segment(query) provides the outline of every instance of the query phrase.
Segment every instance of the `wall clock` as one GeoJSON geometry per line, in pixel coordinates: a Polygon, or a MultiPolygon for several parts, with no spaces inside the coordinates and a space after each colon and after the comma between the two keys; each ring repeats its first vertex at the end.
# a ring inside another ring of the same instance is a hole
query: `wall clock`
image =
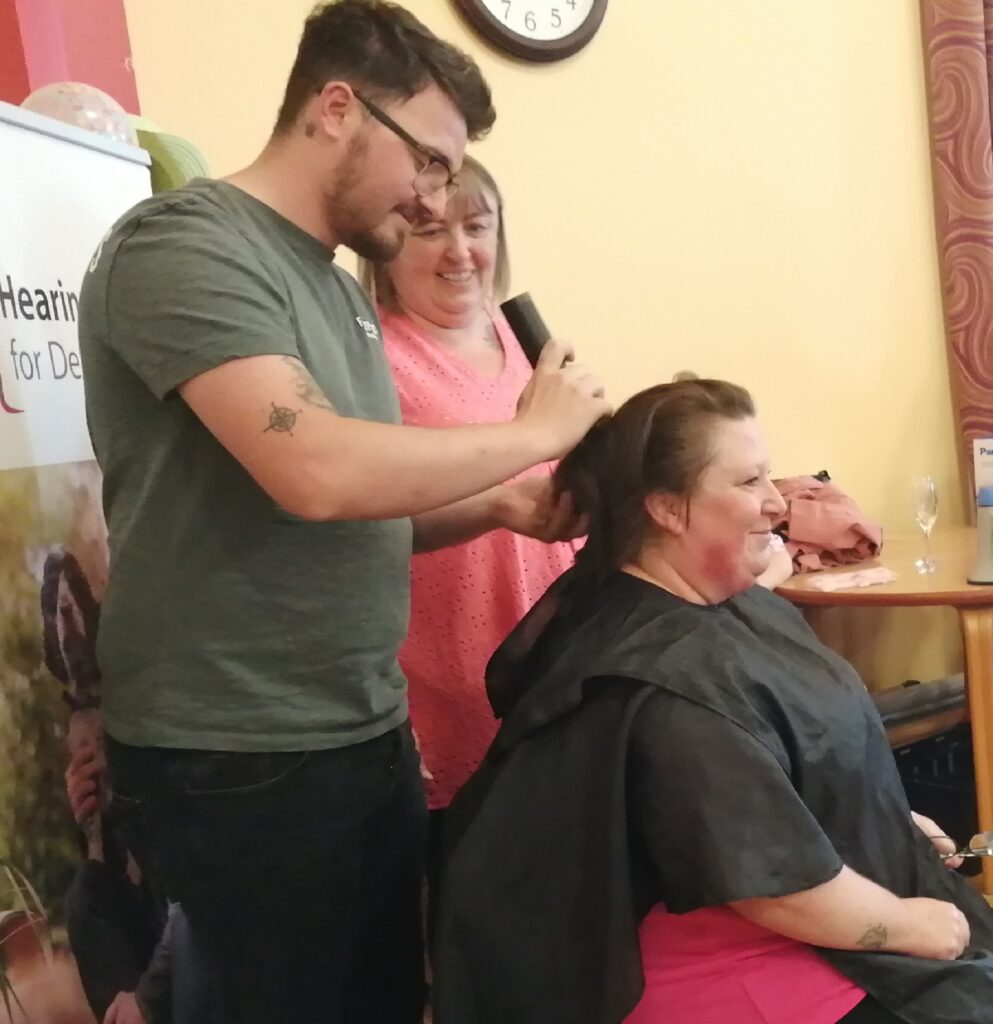
{"type": "Polygon", "coordinates": [[[455,0],[456,5],[470,23],[493,45],[522,59],[534,61],[554,61],[573,55],[590,41],[600,26],[609,0],[455,0]]]}

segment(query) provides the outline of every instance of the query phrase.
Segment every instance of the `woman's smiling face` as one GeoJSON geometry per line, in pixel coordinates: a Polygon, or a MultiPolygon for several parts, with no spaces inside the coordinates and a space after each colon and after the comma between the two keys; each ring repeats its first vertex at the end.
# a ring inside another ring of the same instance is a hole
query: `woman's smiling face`
{"type": "Polygon", "coordinates": [[[476,196],[464,196],[458,193],[448,201],[443,219],[422,222],[411,229],[400,252],[389,264],[387,270],[401,308],[407,314],[413,313],[441,327],[460,327],[471,323],[489,304],[492,298],[494,273],[497,255],[499,212],[496,197],[482,189],[476,196]]]}

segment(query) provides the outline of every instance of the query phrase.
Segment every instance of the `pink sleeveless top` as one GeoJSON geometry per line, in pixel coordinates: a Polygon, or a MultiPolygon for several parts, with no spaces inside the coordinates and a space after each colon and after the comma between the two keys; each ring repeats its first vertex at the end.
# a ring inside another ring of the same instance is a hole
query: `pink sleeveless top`
{"type": "MultiPolygon", "coordinates": [[[[546,544],[499,529],[463,545],[415,555],[412,560],[410,630],[398,657],[409,683],[410,717],[421,751],[429,809],[444,809],[481,761],[498,728],[484,690],[484,669],[493,651],[554,580],[574,562],[572,544],[546,544]]],[[[496,379],[482,374],[424,334],[408,318],[380,310],[385,350],[397,388],[403,419],[406,424],[432,427],[508,421],[515,415],[517,401],[531,374],[531,368],[502,316],[493,321],[506,356],[503,371],[496,379]]],[[[528,474],[552,472],[548,464],[532,468],[528,474]]]]}
{"type": "Polygon", "coordinates": [[[681,915],[669,914],[660,904],[647,915],[639,931],[645,986],[643,997],[623,1024],[831,1024],[835,1024],[863,999],[865,992],[824,960],[811,947],[758,926],[727,907],[706,908],[681,915]]]}

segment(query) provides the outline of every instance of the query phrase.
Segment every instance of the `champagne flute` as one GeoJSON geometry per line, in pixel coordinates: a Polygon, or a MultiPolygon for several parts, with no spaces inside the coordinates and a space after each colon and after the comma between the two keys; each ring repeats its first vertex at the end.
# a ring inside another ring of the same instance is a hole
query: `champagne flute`
{"type": "Polygon", "coordinates": [[[922,574],[932,573],[936,570],[936,565],[930,554],[930,537],[937,517],[938,503],[936,484],[931,476],[915,478],[913,487],[915,514],[916,521],[924,536],[924,555],[914,563],[916,571],[922,574]]]}

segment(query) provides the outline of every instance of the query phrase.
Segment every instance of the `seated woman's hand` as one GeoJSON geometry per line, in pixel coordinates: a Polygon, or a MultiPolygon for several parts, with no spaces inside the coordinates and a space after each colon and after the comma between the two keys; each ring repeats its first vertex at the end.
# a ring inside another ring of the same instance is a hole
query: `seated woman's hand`
{"type": "Polygon", "coordinates": [[[772,556],[768,568],[757,578],[756,582],[769,589],[774,589],[793,576],[793,566],[792,557],[785,547],[779,546],[772,556]]]}
{"type": "Polygon", "coordinates": [[[955,853],[958,847],[952,838],[947,835],[941,827],[928,817],[912,811],[911,815],[915,824],[932,843],[939,854],[947,858],[944,862],[946,867],[953,869],[958,868],[963,862],[964,857],[957,857],[949,856],[955,853]]]}
{"type": "Polygon", "coordinates": [[[894,928],[889,940],[879,947],[891,951],[929,959],[952,960],[960,956],[968,944],[970,937],[970,927],[963,913],[952,903],[926,898],[909,898],[901,900],[904,917],[902,927],[894,928]]]}

